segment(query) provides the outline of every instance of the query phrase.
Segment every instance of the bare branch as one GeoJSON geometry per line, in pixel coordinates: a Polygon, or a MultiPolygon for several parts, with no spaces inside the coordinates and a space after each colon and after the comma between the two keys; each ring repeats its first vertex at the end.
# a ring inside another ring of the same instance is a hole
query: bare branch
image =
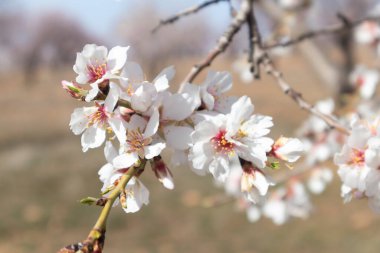
{"type": "Polygon", "coordinates": [[[285,47],[292,46],[305,40],[314,38],[319,36],[339,33],[343,32],[347,30],[352,29],[356,27],[365,22],[370,21],[380,22],[380,17],[376,16],[371,17],[367,17],[353,21],[349,21],[346,17],[341,14],[338,14],[339,19],[343,21],[342,23],[333,25],[317,30],[307,32],[299,36],[289,40],[282,42],[278,42],[271,44],[262,46],[267,50],[280,47],[285,47]]]}
{"type": "MultiPolygon", "coordinates": [[[[338,120],[330,115],[325,114],[319,111],[306,101],[302,98],[302,94],[293,89],[285,80],[282,73],[276,68],[271,59],[265,48],[258,42],[256,50],[259,57],[256,60],[258,63],[263,65],[267,74],[271,75],[276,81],[281,90],[298,104],[300,108],[305,110],[318,117],[325,121],[328,125],[332,127],[345,134],[349,134],[349,130],[345,127],[340,124],[338,120]]],[[[257,22],[253,10],[251,12],[253,16],[252,21],[252,27],[257,30],[253,34],[258,37],[254,40],[260,42],[261,38],[257,25],[257,22]]],[[[346,27],[349,23],[345,23],[346,27]]]]}
{"type": "Polygon", "coordinates": [[[328,125],[345,134],[349,134],[349,130],[345,127],[340,124],[338,120],[330,115],[325,114],[319,111],[313,106],[303,99],[302,94],[293,89],[285,80],[282,73],[275,67],[272,61],[267,53],[264,52],[262,65],[263,64],[267,73],[273,77],[276,81],[278,85],[284,93],[294,100],[299,106],[300,108],[305,110],[318,117],[325,121],[328,125]]]}
{"type": "Polygon", "coordinates": [[[239,31],[242,26],[246,21],[250,10],[251,10],[252,0],[246,0],[242,3],[239,11],[233,20],[232,20],[230,25],[227,30],[219,39],[216,46],[211,50],[204,60],[194,66],[182,82],[179,91],[181,91],[186,83],[191,82],[198,76],[201,71],[211,65],[214,59],[220,54],[225,51],[232,41],[235,34],[239,31]]]}
{"type": "Polygon", "coordinates": [[[207,7],[220,2],[230,2],[230,0],[209,0],[211,1],[207,1],[195,6],[189,8],[177,14],[166,19],[160,20],[159,24],[155,27],[152,29],[152,33],[154,33],[158,31],[162,26],[166,25],[171,24],[177,21],[182,17],[197,13],[199,11],[207,7]]]}
{"type": "Polygon", "coordinates": [[[256,79],[260,79],[260,61],[258,60],[257,53],[254,48],[259,48],[261,44],[261,39],[259,35],[257,34],[258,30],[257,24],[254,20],[253,6],[252,4],[252,9],[249,13],[248,17],[247,18],[248,31],[249,39],[249,56],[248,61],[250,64],[250,70],[256,79]]]}

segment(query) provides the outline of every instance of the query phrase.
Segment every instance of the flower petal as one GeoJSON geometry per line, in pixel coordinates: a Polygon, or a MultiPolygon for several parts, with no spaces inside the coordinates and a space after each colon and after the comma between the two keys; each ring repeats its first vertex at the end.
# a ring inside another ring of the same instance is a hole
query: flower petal
{"type": "Polygon", "coordinates": [[[166,146],[167,145],[163,142],[158,142],[144,147],[145,158],[148,159],[152,159],[154,157],[158,156],[161,152],[166,146]]]}
{"type": "Polygon", "coordinates": [[[105,140],[106,136],[106,132],[104,129],[100,128],[99,128],[95,125],[94,125],[85,130],[81,138],[82,148],[83,152],[85,152],[90,148],[96,148],[102,145],[105,140]]]}
{"type": "Polygon", "coordinates": [[[122,69],[126,62],[127,58],[127,52],[129,48],[130,47],[126,47],[116,46],[117,47],[113,47],[110,51],[107,58],[107,66],[111,73],[114,73],[122,69]]]}
{"type": "Polygon", "coordinates": [[[135,152],[127,153],[129,152],[125,153],[124,153],[114,158],[112,162],[113,166],[118,169],[128,168],[136,163],[139,159],[138,154],[135,152]]]}
{"type": "Polygon", "coordinates": [[[169,125],[164,127],[164,131],[165,139],[167,143],[170,147],[175,149],[184,150],[188,149],[190,144],[191,144],[191,134],[194,130],[190,127],[180,126],[169,125]]]}

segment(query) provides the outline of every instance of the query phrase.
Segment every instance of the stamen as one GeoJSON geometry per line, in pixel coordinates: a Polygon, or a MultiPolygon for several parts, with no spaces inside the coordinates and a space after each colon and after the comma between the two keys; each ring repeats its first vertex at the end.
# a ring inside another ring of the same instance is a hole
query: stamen
{"type": "Polygon", "coordinates": [[[213,142],[214,148],[218,153],[221,153],[227,155],[232,155],[234,152],[234,147],[235,145],[227,140],[225,139],[226,130],[220,130],[216,136],[211,139],[212,144],[213,142]]]}
{"type": "Polygon", "coordinates": [[[143,148],[151,143],[151,138],[144,139],[143,135],[139,129],[135,130],[132,130],[128,131],[127,136],[127,142],[130,148],[129,152],[134,152],[142,150],[143,148]]]}
{"type": "Polygon", "coordinates": [[[87,66],[88,73],[90,78],[90,82],[94,82],[100,79],[105,75],[106,71],[106,67],[107,67],[106,63],[101,64],[97,64],[97,60],[95,65],[93,64],[87,66]]]}
{"type": "Polygon", "coordinates": [[[352,151],[352,155],[350,163],[356,165],[363,165],[365,161],[365,151],[356,149],[353,148],[352,151]]]}
{"type": "Polygon", "coordinates": [[[98,124],[104,127],[106,126],[109,116],[105,109],[104,105],[101,105],[97,104],[96,106],[98,107],[97,111],[90,115],[89,118],[90,119],[88,125],[88,127],[93,125],[97,123],[98,124]]]}

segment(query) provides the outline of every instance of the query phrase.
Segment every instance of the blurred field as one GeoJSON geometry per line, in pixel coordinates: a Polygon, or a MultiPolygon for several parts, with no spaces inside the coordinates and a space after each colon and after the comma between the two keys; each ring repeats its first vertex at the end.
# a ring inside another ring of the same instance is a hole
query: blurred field
{"type": "MultiPolygon", "coordinates": [[[[97,177],[97,171],[104,164],[103,149],[92,150],[85,154],[81,153],[80,140],[69,131],[68,123],[72,110],[81,104],[70,99],[60,87],[60,79],[74,79],[70,69],[56,71],[40,71],[36,82],[28,84],[20,73],[16,72],[0,76],[1,87],[0,164],[0,253],[36,252],[41,253],[55,252],[60,247],[84,239],[98,216],[99,208],[79,205],[78,200],[86,196],[96,196],[101,186],[97,177]]],[[[266,219],[250,225],[243,213],[236,212],[232,204],[208,209],[185,204],[198,196],[209,196],[221,192],[212,185],[211,177],[199,177],[184,168],[173,168],[176,185],[175,191],[167,191],[156,181],[152,173],[144,173],[142,179],[151,191],[151,204],[136,214],[127,215],[119,208],[114,209],[109,220],[105,252],[111,253],[122,252],[149,253],[195,252],[222,253],[239,252],[243,253],[300,252],[306,253],[335,252],[376,252],[380,247],[378,238],[380,219],[367,208],[366,201],[352,203],[344,206],[339,196],[339,184],[336,180],[323,196],[314,197],[315,211],[311,218],[305,221],[295,220],[279,228],[266,219]]],[[[268,79],[249,85],[241,84],[236,75],[234,94],[247,94],[251,96],[258,112],[273,116],[276,126],[272,134],[274,138],[281,134],[292,134],[296,127],[307,116],[268,79]]],[[[311,101],[315,101],[327,95],[305,62],[295,59],[285,59],[279,63],[289,81],[311,101]]],[[[177,77],[174,83],[178,83],[196,60],[176,61],[177,77]]],[[[216,62],[212,69],[229,70],[232,63],[225,59],[216,62]]]]}

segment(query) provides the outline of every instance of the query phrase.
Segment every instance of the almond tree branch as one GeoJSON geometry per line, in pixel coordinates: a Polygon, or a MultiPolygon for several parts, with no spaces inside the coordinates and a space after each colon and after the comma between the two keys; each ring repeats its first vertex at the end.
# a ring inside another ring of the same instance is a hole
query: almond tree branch
{"type": "Polygon", "coordinates": [[[341,124],[336,118],[331,116],[332,115],[325,114],[317,110],[314,106],[310,104],[305,100],[303,99],[302,94],[293,89],[285,80],[282,73],[275,67],[271,59],[268,54],[264,51],[262,63],[265,69],[266,73],[270,75],[274,78],[281,90],[298,104],[300,108],[305,110],[318,117],[325,121],[328,125],[345,134],[349,135],[349,130],[341,124]]]}
{"type": "Polygon", "coordinates": [[[292,46],[301,42],[305,40],[314,38],[320,36],[324,35],[341,33],[354,28],[365,22],[370,21],[380,22],[380,17],[377,16],[367,17],[353,21],[349,21],[346,19],[341,14],[337,17],[341,20],[347,21],[339,24],[332,25],[318,30],[310,31],[300,35],[300,36],[293,38],[283,42],[276,42],[272,44],[264,45],[263,44],[263,49],[269,50],[270,49],[281,47],[285,47],[292,46]]]}
{"type": "Polygon", "coordinates": [[[194,6],[182,11],[181,12],[166,19],[160,20],[159,24],[155,27],[152,29],[152,33],[154,33],[158,31],[162,26],[166,25],[171,24],[177,21],[181,18],[189,15],[194,14],[203,9],[214,4],[216,4],[220,2],[230,2],[230,0],[209,0],[198,5],[194,6]]]}
{"type": "MultiPolygon", "coordinates": [[[[285,80],[282,73],[276,68],[272,60],[264,47],[259,43],[256,46],[257,56],[256,61],[264,66],[266,73],[273,77],[278,85],[282,91],[297,103],[301,109],[303,109],[320,118],[323,120],[330,126],[345,134],[349,134],[349,130],[345,127],[335,118],[330,115],[325,114],[319,111],[313,106],[303,99],[302,94],[293,89],[285,80]]],[[[253,15],[252,24],[253,29],[256,29],[255,36],[257,36],[256,41],[261,42],[261,37],[259,31],[257,27],[257,21],[254,14],[252,5],[252,11],[253,15]]]]}
{"type": "Polygon", "coordinates": [[[185,84],[191,82],[198,76],[201,71],[211,65],[214,59],[219,55],[225,51],[232,41],[235,34],[241,29],[242,25],[246,22],[248,14],[249,14],[253,0],[246,0],[241,3],[240,9],[235,17],[231,22],[227,30],[219,39],[215,47],[208,54],[205,59],[194,66],[182,82],[179,89],[179,92],[182,91],[185,84]]]}
{"type": "Polygon", "coordinates": [[[103,248],[105,237],[106,226],[108,217],[112,208],[114,202],[120,195],[125,188],[127,184],[131,179],[132,177],[136,175],[144,169],[147,160],[142,160],[138,166],[134,166],[130,167],[126,173],[121,177],[117,185],[110,193],[107,197],[107,200],[94,226],[90,232],[86,240],[80,243],[74,244],[61,249],[58,253],[74,253],[78,252],[89,253],[101,253],[103,248]]]}
{"type": "Polygon", "coordinates": [[[253,74],[255,78],[259,79],[259,77],[260,71],[258,70],[259,66],[255,60],[255,49],[257,46],[258,42],[257,40],[258,36],[254,36],[256,35],[254,34],[256,30],[252,21],[253,17],[253,13],[251,11],[247,17],[248,28],[249,44],[248,63],[251,65],[250,68],[251,73],[253,74]]]}

